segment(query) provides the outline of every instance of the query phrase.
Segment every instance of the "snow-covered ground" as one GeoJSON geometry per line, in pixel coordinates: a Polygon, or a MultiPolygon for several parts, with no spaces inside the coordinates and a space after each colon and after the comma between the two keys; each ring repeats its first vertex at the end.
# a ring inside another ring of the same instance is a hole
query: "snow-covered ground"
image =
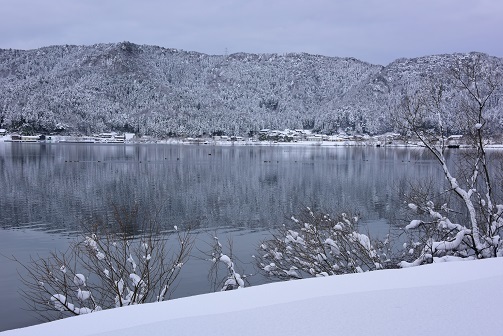
{"type": "Polygon", "coordinates": [[[150,336],[163,335],[290,335],[411,335],[503,335],[501,312],[503,301],[503,258],[487,260],[441,263],[405,269],[377,271],[368,273],[318,278],[270,284],[221,293],[208,294],[158,303],[114,309],[1,333],[2,336],[37,335],[121,335],[146,335],[150,336]]]}

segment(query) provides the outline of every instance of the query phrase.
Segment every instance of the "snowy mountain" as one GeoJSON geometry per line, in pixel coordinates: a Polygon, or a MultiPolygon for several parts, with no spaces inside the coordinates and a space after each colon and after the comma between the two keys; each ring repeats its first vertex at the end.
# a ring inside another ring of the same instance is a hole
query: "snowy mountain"
{"type": "MultiPolygon", "coordinates": [[[[374,65],[351,58],[342,58],[303,54],[251,54],[211,55],[123,42],[115,44],[99,44],[91,46],[53,46],[32,50],[0,50],[0,128],[28,133],[90,133],[104,131],[125,131],[162,137],[169,136],[214,134],[243,135],[265,128],[307,128],[325,132],[333,132],[348,128],[358,132],[379,133],[392,130],[390,119],[397,102],[404,92],[412,92],[431,77],[440,78],[452,95],[458,91],[444,71],[457,60],[478,55],[485,62],[503,73],[503,59],[481,54],[460,54],[429,56],[413,59],[399,59],[386,66],[374,65]]],[[[497,126],[503,129],[502,113],[498,112],[497,126]]],[[[491,108],[501,111],[501,105],[496,100],[491,108]]]]}

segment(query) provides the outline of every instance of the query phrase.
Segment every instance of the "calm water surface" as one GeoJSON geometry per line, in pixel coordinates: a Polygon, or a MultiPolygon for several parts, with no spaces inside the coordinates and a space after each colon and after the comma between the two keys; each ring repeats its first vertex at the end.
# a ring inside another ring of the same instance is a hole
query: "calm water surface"
{"type": "MultiPolygon", "coordinates": [[[[427,153],[419,149],[399,149],[360,147],[319,147],[148,145],[49,144],[0,143],[0,253],[7,256],[14,255],[22,260],[28,260],[30,255],[46,255],[51,251],[65,248],[78,232],[80,224],[93,216],[109,213],[111,204],[126,206],[135,203],[160,211],[160,217],[166,229],[190,227],[197,232],[201,243],[216,231],[222,240],[233,236],[235,254],[239,256],[247,273],[254,273],[251,258],[259,241],[267,236],[269,230],[285,222],[285,218],[297,213],[302,206],[310,206],[335,214],[341,211],[359,213],[363,223],[375,232],[385,231],[403,206],[401,196],[408,187],[408,181],[420,178],[443,179],[436,164],[427,153]]],[[[0,331],[37,323],[34,318],[21,310],[23,306],[19,296],[18,266],[0,256],[2,268],[0,283],[3,293],[3,303],[0,307],[0,331]]],[[[207,278],[208,262],[194,259],[186,270],[174,298],[208,292],[210,288],[207,278]]],[[[248,278],[251,284],[263,283],[265,279],[256,276],[248,278]]]]}

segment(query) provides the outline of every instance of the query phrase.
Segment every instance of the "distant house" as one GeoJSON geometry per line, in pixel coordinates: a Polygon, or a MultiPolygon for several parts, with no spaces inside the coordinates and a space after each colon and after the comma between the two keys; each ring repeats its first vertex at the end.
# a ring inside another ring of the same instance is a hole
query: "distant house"
{"type": "Polygon", "coordinates": [[[16,134],[12,134],[10,140],[6,140],[12,142],[37,142],[40,140],[40,136],[36,135],[37,136],[28,136],[16,134]]]}
{"type": "Polygon", "coordinates": [[[7,131],[4,129],[0,129],[0,136],[2,136],[6,135],[7,131]]]}
{"type": "Polygon", "coordinates": [[[113,132],[106,132],[104,133],[99,133],[98,137],[102,138],[103,139],[110,139],[115,137],[117,133],[113,132]]]}
{"type": "Polygon", "coordinates": [[[324,137],[320,135],[311,135],[313,136],[309,136],[305,139],[308,141],[315,142],[321,142],[325,139],[322,138],[324,137]]]}
{"type": "Polygon", "coordinates": [[[452,135],[447,138],[447,146],[450,148],[459,148],[463,141],[463,135],[452,135]]]}
{"type": "Polygon", "coordinates": [[[450,141],[458,141],[462,140],[463,136],[464,135],[451,135],[447,138],[449,142],[450,141]]]}

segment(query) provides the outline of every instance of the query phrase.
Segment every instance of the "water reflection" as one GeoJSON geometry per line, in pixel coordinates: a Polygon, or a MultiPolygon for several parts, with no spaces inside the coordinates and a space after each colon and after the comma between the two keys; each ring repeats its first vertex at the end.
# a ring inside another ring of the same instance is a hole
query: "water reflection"
{"type": "MultiPolygon", "coordinates": [[[[223,240],[232,232],[235,242],[235,253],[247,262],[255,251],[256,242],[266,236],[268,230],[282,223],[304,205],[334,213],[342,211],[358,214],[373,232],[385,231],[404,207],[404,196],[410,189],[411,181],[422,180],[444,181],[438,165],[427,152],[419,149],[396,149],[357,147],[289,147],[153,145],[41,144],[0,143],[0,252],[5,255],[15,255],[24,258],[53,249],[62,248],[80,227],[81,223],[97,216],[112,217],[112,203],[123,208],[138,204],[146,211],[159,211],[159,219],[167,232],[176,224],[179,228],[190,227],[204,236],[218,229],[223,240]]],[[[205,261],[195,259],[185,271],[184,285],[176,293],[176,297],[208,292],[209,288],[205,273],[199,270],[207,267],[205,261]]],[[[1,286],[9,293],[8,300],[18,307],[16,266],[9,263],[2,271],[1,286]]],[[[0,330],[33,323],[33,321],[5,318],[0,330]]],[[[0,311],[2,316],[19,315],[17,310],[0,311]]],[[[440,182],[432,185],[440,192],[445,186],[440,182]]]]}
{"type": "Polygon", "coordinates": [[[2,194],[0,205],[2,212],[0,227],[12,227],[43,224],[49,229],[75,230],[80,222],[98,213],[106,213],[112,204],[127,205],[135,202],[160,210],[168,228],[174,225],[198,228],[214,228],[223,226],[253,228],[267,228],[280,224],[285,216],[297,212],[298,206],[307,205],[331,211],[341,210],[358,212],[367,220],[391,218],[396,206],[390,202],[402,182],[426,176],[441,176],[437,166],[432,164],[431,158],[420,150],[402,149],[298,147],[237,147],[154,145],[110,145],[68,144],[62,145],[0,144],[0,158],[2,194]]]}

